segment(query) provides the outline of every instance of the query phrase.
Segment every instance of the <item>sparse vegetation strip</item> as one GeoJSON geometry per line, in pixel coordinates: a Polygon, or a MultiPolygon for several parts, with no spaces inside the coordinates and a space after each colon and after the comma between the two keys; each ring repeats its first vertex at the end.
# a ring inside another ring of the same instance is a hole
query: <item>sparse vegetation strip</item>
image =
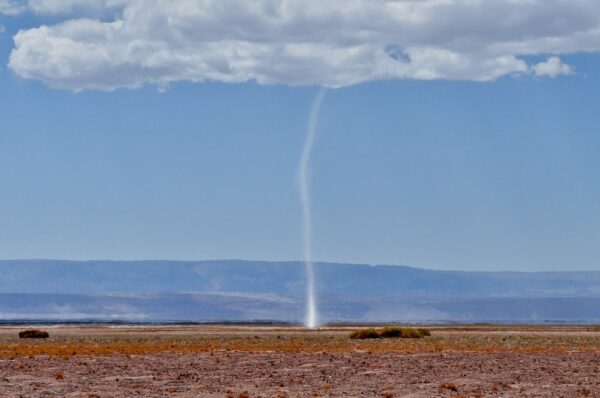
{"type": "Polygon", "coordinates": [[[411,338],[416,339],[423,338],[427,336],[431,336],[431,332],[427,329],[421,328],[390,327],[385,327],[379,329],[371,328],[358,330],[351,333],[349,337],[352,339],[366,339],[389,338],[411,338]]]}

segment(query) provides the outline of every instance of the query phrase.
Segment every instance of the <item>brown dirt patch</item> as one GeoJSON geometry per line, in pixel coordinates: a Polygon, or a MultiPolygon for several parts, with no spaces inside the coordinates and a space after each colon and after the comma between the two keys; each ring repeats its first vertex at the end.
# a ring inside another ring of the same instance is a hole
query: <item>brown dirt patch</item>
{"type": "Polygon", "coordinates": [[[600,397],[600,332],[588,329],[559,330],[550,328],[531,330],[515,328],[507,330],[461,330],[433,329],[432,337],[419,340],[354,341],[347,338],[349,328],[331,328],[316,333],[294,328],[219,327],[129,328],[54,328],[48,341],[20,342],[11,328],[0,328],[0,396],[5,397],[249,397],[452,397],[600,397]]]}

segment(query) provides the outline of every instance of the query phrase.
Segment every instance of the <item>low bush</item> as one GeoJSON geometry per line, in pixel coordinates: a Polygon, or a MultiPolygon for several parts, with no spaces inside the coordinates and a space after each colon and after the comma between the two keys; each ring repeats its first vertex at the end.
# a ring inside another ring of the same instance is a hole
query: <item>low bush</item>
{"type": "Polygon", "coordinates": [[[363,329],[355,331],[350,334],[350,338],[355,339],[370,339],[377,338],[381,337],[378,330],[373,328],[368,328],[370,329],[363,329]]]}
{"type": "Polygon", "coordinates": [[[390,327],[383,327],[385,328],[377,329],[371,328],[358,330],[351,333],[349,337],[352,339],[364,339],[387,338],[421,338],[432,335],[428,329],[416,328],[390,327]]]}
{"type": "Polygon", "coordinates": [[[49,338],[49,333],[45,331],[34,329],[29,329],[31,330],[26,330],[19,332],[19,338],[28,339],[42,339],[49,338]]]}
{"type": "Polygon", "coordinates": [[[431,334],[430,330],[423,328],[419,328],[417,329],[424,337],[431,336],[431,334]]]}

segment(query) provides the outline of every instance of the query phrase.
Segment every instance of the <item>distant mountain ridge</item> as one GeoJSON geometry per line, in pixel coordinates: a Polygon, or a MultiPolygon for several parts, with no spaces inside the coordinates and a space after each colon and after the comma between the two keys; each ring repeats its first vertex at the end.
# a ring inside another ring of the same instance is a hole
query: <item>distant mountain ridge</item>
{"type": "MultiPolygon", "coordinates": [[[[94,294],[116,292],[161,293],[202,292],[227,292],[272,293],[290,295],[303,295],[305,290],[305,271],[303,262],[276,262],[233,260],[199,261],[77,261],[55,260],[0,260],[0,293],[35,293],[94,294]]],[[[600,297],[600,271],[574,272],[481,272],[428,270],[405,266],[326,263],[315,263],[320,294],[336,294],[398,295],[434,297],[600,297]]]]}
{"type": "MultiPolygon", "coordinates": [[[[52,260],[2,260],[0,264],[0,319],[88,319],[154,321],[280,320],[290,322],[301,321],[304,313],[305,271],[303,262],[275,262],[232,260],[200,261],[74,261],[52,260]]],[[[439,271],[402,266],[317,263],[316,268],[321,319],[325,321],[375,321],[397,322],[446,321],[469,322],[488,321],[549,322],[600,322],[600,271],[578,272],[540,272],[536,273],[439,271]]]]}

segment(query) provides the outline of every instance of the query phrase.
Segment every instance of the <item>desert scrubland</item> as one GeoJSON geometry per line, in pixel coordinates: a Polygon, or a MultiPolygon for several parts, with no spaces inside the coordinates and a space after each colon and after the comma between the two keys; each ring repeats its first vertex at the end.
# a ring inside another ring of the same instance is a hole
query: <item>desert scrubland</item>
{"type": "Polygon", "coordinates": [[[351,340],[347,335],[357,327],[329,327],[314,331],[293,327],[261,326],[193,326],[45,327],[51,338],[40,340],[22,340],[17,336],[22,327],[0,327],[0,396],[5,397],[261,397],[587,397],[600,397],[600,327],[536,327],[484,326],[439,326],[430,328],[432,336],[420,339],[351,340]]]}

